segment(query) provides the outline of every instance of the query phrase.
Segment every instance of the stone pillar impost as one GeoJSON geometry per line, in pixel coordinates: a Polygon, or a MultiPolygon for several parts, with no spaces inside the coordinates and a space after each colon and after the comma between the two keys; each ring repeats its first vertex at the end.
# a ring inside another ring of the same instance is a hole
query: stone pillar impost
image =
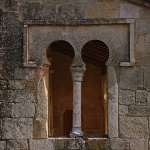
{"type": "Polygon", "coordinates": [[[84,71],[86,70],[85,67],[85,66],[78,67],[76,66],[71,66],[71,71],[73,79],[73,125],[72,130],[70,134],[70,137],[82,137],[83,135],[83,133],[81,127],[81,84],[83,76],[84,71]]]}

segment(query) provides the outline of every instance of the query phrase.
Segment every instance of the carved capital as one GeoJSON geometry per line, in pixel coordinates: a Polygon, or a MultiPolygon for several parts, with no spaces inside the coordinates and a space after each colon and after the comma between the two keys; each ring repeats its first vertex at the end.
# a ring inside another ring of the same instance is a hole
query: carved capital
{"type": "Polygon", "coordinates": [[[73,81],[77,81],[81,82],[82,80],[83,75],[86,69],[85,66],[78,67],[74,66],[71,66],[70,69],[72,74],[73,80],[73,81]]]}

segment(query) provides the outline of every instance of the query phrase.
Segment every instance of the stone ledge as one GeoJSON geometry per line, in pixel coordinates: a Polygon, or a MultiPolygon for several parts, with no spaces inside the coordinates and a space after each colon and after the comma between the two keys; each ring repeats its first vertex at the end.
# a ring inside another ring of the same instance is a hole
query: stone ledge
{"type": "Polygon", "coordinates": [[[43,139],[35,140],[37,139],[32,139],[29,141],[30,147],[31,150],[50,150],[48,149],[55,150],[64,150],[68,149],[73,150],[109,150],[109,139],[107,138],[50,138],[48,139],[43,139]]]}
{"type": "Polygon", "coordinates": [[[43,25],[41,24],[46,25],[91,25],[89,24],[93,25],[96,24],[94,25],[99,24],[132,24],[134,23],[134,19],[117,19],[119,18],[113,19],[100,18],[96,18],[94,19],[88,19],[74,20],[70,20],[64,21],[66,20],[55,20],[57,21],[49,20],[25,20],[24,23],[24,27],[28,27],[25,25],[32,25],[34,24],[39,25],[43,25]]]}

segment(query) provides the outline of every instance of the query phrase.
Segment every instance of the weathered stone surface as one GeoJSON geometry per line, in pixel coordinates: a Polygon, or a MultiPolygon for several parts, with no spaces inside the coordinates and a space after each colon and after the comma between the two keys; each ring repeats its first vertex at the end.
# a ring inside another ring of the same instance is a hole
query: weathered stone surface
{"type": "Polygon", "coordinates": [[[29,138],[29,139],[33,137],[33,119],[31,118],[19,118],[15,119],[11,118],[7,118],[3,120],[3,134],[2,138],[5,139],[25,139],[29,138]]]}
{"type": "MultiPolygon", "coordinates": [[[[90,138],[92,139],[88,139],[86,144],[85,145],[85,150],[87,148],[93,150],[105,149],[108,150],[109,148],[109,143],[107,139],[94,139],[90,138]]],[[[84,146],[84,141],[82,141],[82,142],[84,146]]],[[[83,146],[82,150],[84,148],[83,146]]]]}
{"type": "Polygon", "coordinates": [[[15,139],[17,140],[9,140],[6,142],[7,148],[7,150],[28,150],[28,145],[27,140],[15,139]]]}
{"type": "Polygon", "coordinates": [[[38,85],[37,99],[36,114],[34,120],[34,138],[46,138],[48,137],[47,132],[48,134],[47,127],[47,123],[48,113],[47,115],[48,107],[48,93],[46,85],[45,77],[44,77],[40,79],[38,85]]]}
{"type": "Polygon", "coordinates": [[[116,73],[114,68],[112,67],[108,67],[108,87],[109,85],[108,94],[108,128],[109,136],[112,137],[118,137],[118,87],[116,73]]]}
{"type": "Polygon", "coordinates": [[[84,16],[83,11],[83,9],[82,5],[78,4],[78,5],[67,4],[65,5],[58,5],[57,9],[56,7],[57,15],[57,20],[65,20],[72,19],[74,20],[79,19],[83,19],[83,14],[84,16]]]}
{"type": "Polygon", "coordinates": [[[119,138],[111,138],[110,142],[111,144],[111,149],[121,150],[128,149],[129,149],[129,139],[119,138]]]}
{"type": "Polygon", "coordinates": [[[148,105],[148,101],[150,98],[148,92],[145,90],[137,90],[136,93],[136,104],[139,105],[148,105]]]}
{"type": "Polygon", "coordinates": [[[143,87],[143,69],[141,68],[131,68],[125,67],[127,68],[121,68],[120,77],[120,82],[119,86],[120,84],[120,89],[136,90],[138,87],[143,87]]]}
{"type": "MultiPolygon", "coordinates": [[[[18,66],[20,66],[22,62],[21,57],[21,49],[19,48],[13,48],[12,50],[11,48],[7,54],[7,60],[8,60],[6,64],[6,67],[4,68],[9,69],[13,69],[18,66]],[[14,56],[15,54],[15,58],[14,56]]],[[[14,38],[19,38],[17,37],[16,37],[14,38]]],[[[15,41],[14,41],[15,43],[17,42],[15,41]]]]}
{"type": "MultiPolygon", "coordinates": [[[[135,54],[136,58],[136,62],[137,66],[149,66],[150,62],[150,58],[149,60],[150,54],[150,45],[149,41],[150,37],[150,32],[146,31],[142,32],[144,31],[140,32],[142,31],[138,31],[137,33],[136,31],[136,38],[135,36],[136,42],[135,41],[136,56],[135,54]]],[[[142,26],[142,27],[146,28],[143,26],[142,26]]]]}
{"type": "Polygon", "coordinates": [[[2,119],[0,119],[0,140],[2,137],[2,119]]]}
{"type": "Polygon", "coordinates": [[[146,139],[130,139],[130,149],[135,150],[148,150],[148,140],[146,139]]]}
{"type": "Polygon", "coordinates": [[[0,90],[8,89],[7,88],[7,81],[5,80],[0,80],[0,90]]]}
{"type": "MultiPolygon", "coordinates": [[[[0,70],[4,70],[2,69],[7,68],[5,67],[7,60],[7,53],[6,49],[0,49],[0,59],[1,61],[0,66],[0,70]]],[[[2,30],[1,32],[2,28],[0,26],[0,45],[2,45],[2,37],[1,35],[2,33],[1,34],[2,30]]]]}
{"type": "Polygon", "coordinates": [[[0,101],[5,102],[13,103],[24,102],[29,102],[27,103],[31,102],[35,102],[35,96],[34,91],[22,90],[0,90],[0,101]]]}
{"type": "Polygon", "coordinates": [[[29,139],[30,150],[46,150],[51,149],[49,150],[54,150],[54,139],[43,139],[37,140],[31,139],[30,141],[29,139]]]}
{"type": "Polygon", "coordinates": [[[92,150],[96,150],[103,149],[108,150],[109,148],[109,140],[104,138],[95,138],[97,139],[89,138],[86,139],[82,138],[52,138],[48,138],[50,139],[45,139],[35,140],[33,139],[29,140],[29,145],[31,150],[48,150],[46,149],[55,150],[53,149],[60,150],[68,150],[66,149],[73,150],[85,150],[87,149],[92,150]]]}
{"type": "Polygon", "coordinates": [[[135,104],[135,91],[125,90],[120,90],[119,93],[119,102],[120,104],[129,105],[135,104]]]}
{"type": "Polygon", "coordinates": [[[150,14],[149,16],[150,12],[150,9],[145,7],[144,6],[141,10],[141,17],[144,18],[150,18],[150,14]]]}
{"type": "Polygon", "coordinates": [[[10,12],[11,11],[7,12],[3,12],[3,33],[4,33],[3,35],[7,37],[7,39],[5,38],[3,45],[5,47],[11,48],[16,47],[14,48],[19,47],[21,46],[21,39],[19,38],[22,38],[17,36],[19,35],[20,37],[21,31],[21,25],[19,21],[19,14],[15,12],[10,12]],[[14,39],[14,37],[18,37],[18,39],[14,39]],[[6,41],[9,39],[11,41],[6,41]],[[15,43],[13,42],[16,41],[15,43]],[[11,44],[13,45],[8,45],[11,44]]]}
{"type": "Polygon", "coordinates": [[[37,83],[34,81],[27,81],[26,84],[26,89],[31,90],[36,90],[37,88],[37,83]]]}
{"type": "Polygon", "coordinates": [[[13,104],[12,103],[4,102],[0,102],[0,117],[2,118],[7,117],[5,118],[9,117],[12,117],[12,106],[13,104]]]}
{"type": "Polygon", "coordinates": [[[143,138],[148,139],[149,137],[148,121],[146,117],[127,117],[123,116],[119,118],[119,125],[120,137],[125,138],[143,138]]]}
{"type": "Polygon", "coordinates": [[[4,69],[6,70],[0,70],[0,79],[13,79],[14,75],[14,71],[11,69],[12,70],[8,70],[4,69]]]}
{"type": "Polygon", "coordinates": [[[150,31],[150,25],[149,27],[150,21],[149,19],[142,19],[144,20],[140,20],[136,22],[136,26],[137,28],[136,29],[138,30],[145,31],[147,31],[145,30],[150,31]]]}
{"type": "Polygon", "coordinates": [[[42,2],[47,3],[51,3],[54,4],[52,3],[57,4],[70,3],[74,3],[74,1],[72,0],[45,0],[42,2]]]}
{"type": "Polygon", "coordinates": [[[121,3],[120,6],[120,18],[140,18],[140,7],[137,6],[133,4],[129,3],[121,3]]]}
{"type": "Polygon", "coordinates": [[[9,80],[8,83],[8,89],[19,89],[17,90],[21,89],[25,89],[25,81],[23,80],[9,80]]]}
{"type": "Polygon", "coordinates": [[[146,88],[146,90],[150,92],[150,77],[149,79],[150,72],[150,68],[145,67],[147,68],[144,69],[144,88],[146,88]]]}
{"type": "Polygon", "coordinates": [[[120,115],[124,116],[128,114],[128,106],[123,105],[119,105],[119,115],[120,115]]]}
{"type": "Polygon", "coordinates": [[[29,80],[33,80],[35,77],[36,74],[35,71],[36,73],[35,69],[31,68],[24,68],[16,67],[14,73],[14,79],[20,79],[29,80]]]}
{"type": "MultiPolygon", "coordinates": [[[[43,3],[43,0],[30,0],[32,1],[24,0],[18,0],[18,3],[43,3]]],[[[48,1],[49,0],[47,0],[47,1],[48,1]]]]}
{"type": "Polygon", "coordinates": [[[104,4],[100,4],[94,3],[92,4],[90,4],[85,7],[84,18],[88,19],[91,18],[89,19],[96,18],[103,18],[104,16],[105,8],[104,4]]]}
{"type": "Polygon", "coordinates": [[[129,110],[128,108],[129,114],[131,116],[144,116],[142,117],[146,116],[150,116],[150,107],[148,106],[136,106],[132,105],[134,106],[129,106],[129,110]]]}
{"type": "Polygon", "coordinates": [[[28,102],[15,103],[13,104],[11,110],[12,108],[12,117],[18,118],[18,117],[22,118],[20,117],[25,118],[29,117],[27,118],[34,117],[35,113],[35,104],[31,102],[26,101],[28,102]]]}
{"type": "Polygon", "coordinates": [[[105,4],[105,17],[108,18],[118,18],[119,14],[119,5],[115,3],[113,4],[105,4]]]}
{"type": "Polygon", "coordinates": [[[0,150],[5,150],[5,144],[6,146],[5,142],[6,141],[0,141],[0,150]]]}
{"type": "Polygon", "coordinates": [[[10,11],[16,11],[18,7],[18,4],[16,0],[8,1],[6,0],[5,3],[5,8],[9,10],[10,11]]]}

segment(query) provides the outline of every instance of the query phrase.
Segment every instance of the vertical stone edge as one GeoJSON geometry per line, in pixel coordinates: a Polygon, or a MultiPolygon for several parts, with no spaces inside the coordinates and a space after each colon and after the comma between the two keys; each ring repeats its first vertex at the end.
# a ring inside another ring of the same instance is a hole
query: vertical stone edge
{"type": "Polygon", "coordinates": [[[113,67],[109,66],[108,67],[108,134],[110,138],[114,137],[118,137],[118,85],[116,77],[116,73],[113,67]]]}
{"type": "Polygon", "coordinates": [[[38,82],[37,93],[36,108],[36,112],[34,120],[33,131],[33,136],[35,139],[48,138],[48,79],[49,71],[49,67],[42,67],[39,71],[40,77],[38,82]]]}
{"type": "Polygon", "coordinates": [[[130,62],[134,64],[135,62],[134,48],[134,23],[130,23],[130,62]]]}

